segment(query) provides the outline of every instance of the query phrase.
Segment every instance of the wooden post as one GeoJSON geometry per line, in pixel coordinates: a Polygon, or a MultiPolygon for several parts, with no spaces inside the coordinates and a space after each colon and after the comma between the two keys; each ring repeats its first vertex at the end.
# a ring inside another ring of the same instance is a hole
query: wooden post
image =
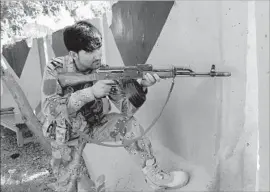
{"type": "Polygon", "coordinates": [[[43,135],[42,130],[42,126],[38,119],[33,112],[33,111],[24,93],[19,84],[13,76],[9,70],[7,61],[5,59],[3,55],[1,53],[1,77],[6,86],[9,90],[14,99],[17,104],[22,116],[22,119],[27,126],[30,130],[38,139],[42,146],[46,151],[46,152],[51,153],[51,149],[50,144],[43,135]]]}

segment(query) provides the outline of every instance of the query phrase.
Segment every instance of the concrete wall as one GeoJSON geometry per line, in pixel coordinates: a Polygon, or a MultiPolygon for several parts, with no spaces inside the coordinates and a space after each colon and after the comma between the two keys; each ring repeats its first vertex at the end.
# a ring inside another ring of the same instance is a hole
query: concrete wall
{"type": "MultiPolygon", "coordinates": [[[[153,66],[186,66],[198,71],[209,72],[211,64],[216,64],[217,69],[223,71],[223,70],[232,72],[233,76],[230,78],[218,78],[214,79],[208,78],[177,78],[173,93],[164,113],[158,122],[150,135],[153,140],[157,140],[176,154],[181,156],[191,162],[205,167],[209,174],[215,173],[215,156],[219,149],[222,134],[232,135],[236,134],[235,138],[240,135],[237,133],[243,129],[245,97],[246,79],[245,75],[246,71],[247,7],[247,3],[243,2],[223,2],[211,1],[207,2],[195,1],[190,2],[180,1],[176,1],[170,10],[165,23],[157,39],[145,63],[153,64],[153,66]],[[222,132],[223,126],[225,121],[230,124],[230,128],[224,133],[222,132]],[[226,116],[233,112],[237,115],[225,120],[226,116]],[[223,104],[221,100],[225,97],[229,97],[228,103],[223,104]],[[231,107],[223,111],[222,107],[229,104],[231,107]]],[[[136,23],[136,18],[140,18],[142,10],[135,12],[133,7],[125,2],[119,2],[118,6],[119,11],[125,19],[121,20],[121,15],[115,13],[115,26],[123,26],[122,32],[131,29],[143,28],[140,37],[133,35],[133,42],[143,41],[140,48],[144,48],[143,44],[148,45],[152,43],[152,38],[146,38],[149,30],[143,22],[150,23],[149,18],[140,19],[136,23]],[[125,25],[126,21],[125,10],[130,13],[129,24],[125,25]],[[124,26],[130,26],[127,30],[124,26]]],[[[164,80],[163,82],[149,89],[148,100],[136,115],[142,124],[146,127],[150,124],[151,120],[157,115],[165,100],[170,86],[170,80],[164,80]]],[[[120,53],[123,50],[121,41],[129,41],[132,48],[136,45],[128,38],[120,38],[115,35],[120,34],[125,35],[124,33],[113,31],[114,27],[111,27],[117,46],[120,53]]],[[[132,52],[137,57],[141,57],[134,47],[132,52]]],[[[151,8],[148,8],[145,4],[144,8],[151,12],[151,8]]],[[[110,50],[107,50],[110,59],[114,56],[110,56],[110,50]]],[[[124,64],[126,59],[123,58],[124,64]]]]}
{"type": "MultiPolygon", "coordinates": [[[[174,152],[191,162],[205,167],[209,174],[213,172],[215,161],[214,156],[218,148],[220,125],[220,119],[219,115],[221,95],[221,85],[222,81],[230,82],[232,79],[223,79],[180,77],[175,80],[175,85],[172,96],[164,113],[155,127],[153,138],[159,140],[166,146],[174,152]]],[[[222,51],[220,48],[220,43],[223,39],[219,36],[222,26],[220,13],[223,8],[220,3],[215,1],[209,2],[194,1],[190,2],[181,1],[177,1],[172,8],[167,20],[157,41],[147,61],[155,66],[184,66],[189,67],[198,72],[209,72],[211,64],[215,64],[218,70],[226,70],[231,71],[224,64],[222,57],[222,51]]],[[[149,99],[145,106],[141,109],[138,115],[144,125],[149,124],[149,120],[153,118],[161,108],[167,95],[171,81],[167,80],[150,89],[149,99]],[[152,110],[156,112],[150,115],[152,110]]],[[[245,26],[244,20],[240,28],[245,26]]],[[[244,39],[240,39],[241,43],[244,43],[244,39]]],[[[240,64],[242,58],[239,56],[240,64]]],[[[244,18],[242,14],[238,14],[244,18]]]]}
{"type": "Polygon", "coordinates": [[[270,88],[269,81],[269,21],[269,1],[256,1],[256,12],[257,34],[257,49],[258,63],[259,85],[259,127],[260,143],[259,154],[260,158],[259,165],[260,163],[259,182],[259,191],[270,191],[269,184],[269,150],[270,152],[269,145],[269,86],[270,88]]]}
{"type": "MultiPolygon", "coordinates": [[[[113,34],[109,30],[107,40],[106,59],[110,65],[133,65],[137,63],[148,63],[157,66],[187,66],[197,71],[208,71],[211,65],[215,63],[218,70],[231,72],[233,77],[216,79],[204,78],[178,78],[170,101],[154,129],[149,135],[151,139],[166,147],[175,154],[189,161],[205,168],[209,175],[213,176],[216,189],[229,191],[234,190],[255,190],[259,182],[257,175],[258,132],[260,124],[258,118],[258,91],[258,75],[256,71],[266,71],[266,66],[262,66],[256,63],[257,54],[256,31],[262,34],[262,24],[257,24],[258,18],[255,14],[255,4],[257,13],[263,11],[266,15],[268,10],[261,10],[254,2],[232,1],[211,1],[207,2],[197,1],[188,2],[182,1],[176,1],[166,16],[168,6],[163,5],[166,9],[159,14],[167,18],[157,39],[152,49],[153,39],[148,37],[150,23],[155,21],[150,16],[156,18],[154,6],[146,3],[142,6],[138,1],[136,6],[133,2],[118,2],[114,9],[111,29],[113,34]],[[144,58],[150,46],[151,50],[147,59],[144,58]],[[110,39],[113,35],[115,42],[110,39]],[[133,31],[139,31],[135,35],[133,31]],[[141,53],[141,49],[146,51],[141,53]]],[[[165,81],[149,89],[148,100],[136,115],[144,127],[148,126],[161,109],[162,105],[166,98],[170,84],[170,80],[165,81]]],[[[267,149],[266,137],[262,145],[267,149]]],[[[265,115],[263,120],[266,125],[267,120],[265,115]]],[[[265,170],[264,175],[268,178],[265,170]]]]}

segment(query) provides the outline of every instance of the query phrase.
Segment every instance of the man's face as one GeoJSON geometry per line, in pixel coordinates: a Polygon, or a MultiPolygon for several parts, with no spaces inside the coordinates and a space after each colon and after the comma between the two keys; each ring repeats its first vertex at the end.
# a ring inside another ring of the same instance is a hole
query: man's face
{"type": "Polygon", "coordinates": [[[79,51],[77,55],[76,63],[78,68],[83,71],[98,69],[101,66],[102,50],[103,49],[99,48],[92,52],[87,52],[83,50],[79,51]]]}

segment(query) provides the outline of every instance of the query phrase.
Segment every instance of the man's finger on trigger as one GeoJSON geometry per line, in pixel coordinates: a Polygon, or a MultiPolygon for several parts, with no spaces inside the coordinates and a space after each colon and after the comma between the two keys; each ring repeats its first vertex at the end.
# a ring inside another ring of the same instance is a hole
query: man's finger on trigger
{"type": "Polygon", "coordinates": [[[147,76],[150,82],[155,82],[155,78],[149,73],[147,73],[147,76]]]}
{"type": "Polygon", "coordinates": [[[156,73],[154,74],[153,75],[156,80],[156,81],[160,82],[161,79],[156,73]]]}
{"type": "Polygon", "coordinates": [[[151,80],[148,75],[145,75],[144,79],[148,82],[151,82],[151,80]]]}

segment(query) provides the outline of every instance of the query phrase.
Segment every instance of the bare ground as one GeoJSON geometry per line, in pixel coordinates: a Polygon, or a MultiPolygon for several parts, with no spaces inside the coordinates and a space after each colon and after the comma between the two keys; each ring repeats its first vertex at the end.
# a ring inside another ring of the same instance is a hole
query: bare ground
{"type": "MultiPolygon", "coordinates": [[[[55,181],[51,171],[50,166],[50,155],[45,152],[41,147],[39,143],[35,141],[25,144],[23,147],[19,148],[16,142],[16,133],[6,128],[0,127],[1,133],[1,192],[54,192],[46,185],[55,181]]],[[[24,131],[24,137],[30,137],[31,133],[28,131],[24,131]]]]}

